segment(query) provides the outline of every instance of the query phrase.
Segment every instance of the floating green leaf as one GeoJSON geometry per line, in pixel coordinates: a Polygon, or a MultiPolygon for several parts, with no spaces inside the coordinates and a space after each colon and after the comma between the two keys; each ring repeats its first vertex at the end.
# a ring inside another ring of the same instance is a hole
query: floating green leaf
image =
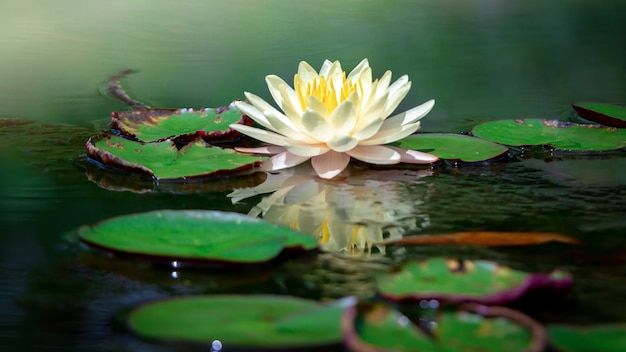
{"type": "MultiPolygon", "coordinates": [[[[354,352],[387,351],[522,351],[531,350],[530,346],[540,345],[543,341],[537,343],[538,337],[532,335],[529,328],[513,320],[502,317],[487,317],[468,311],[460,311],[454,312],[448,311],[430,312],[424,309],[423,316],[410,319],[405,315],[394,309],[382,304],[376,304],[371,306],[359,305],[347,309],[344,314],[342,327],[344,332],[345,344],[354,352]],[[414,321],[420,321],[420,326],[415,325],[414,321]]],[[[518,316],[523,314],[516,312],[518,316]]]]}
{"type": "Polygon", "coordinates": [[[251,124],[251,120],[229,105],[215,109],[209,108],[199,110],[187,109],[139,109],[112,113],[111,121],[112,128],[117,129],[123,134],[146,142],[161,141],[170,138],[178,138],[186,141],[201,137],[208,141],[220,141],[233,139],[241,135],[236,131],[232,130],[229,126],[234,123],[251,124]]]}
{"type": "Polygon", "coordinates": [[[161,210],[118,217],[106,220],[93,226],[82,226],[78,231],[80,240],[95,247],[116,253],[139,256],[161,260],[170,260],[196,262],[213,262],[239,264],[251,264],[269,261],[275,258],[286,250],[296,250],[305,251],[317,249],[317,240],[309,235],[240,214],[216,211],[188,210],[161,210]]]}
{"type": "Polygon", "coordinates": [[[578,114],[580,116],[588,120],[593,121],[608,126],[622,128],[626,128],[626,106],[602,103],[584,102],[580,102],[572,105],[578,114]]]}
{"type": "Polygon", "coordinates": [[[429,134],[419,134],[410,136],[392,145],[408,149],[417,150],[435,155],[442,159],[453,160],[457,160],[465,162],[478,162],[493,159],[504,156],[508,152],[508,148],[498,144],[474,137],[456,134],[427,133],[429,134]]]}
{"type": "Polygon", "coordinates": [[[225,149],[209,145],[200,138],[178,150],[173,142],[169,141],[148,143],[144,143],[133,141],[117,136],[107,134],[91,137],[86,145],[87,151],[89,156],[105,165],[128,170],[141,172],[155,177],[160,180],[201,177],[229,174],[251,169],[267,158],[238,153],[231,149],[225,149]]]}
{"type": "Polygon", "coordinates": [[[433,258],[422,262],[412,261],[405,264],[398,272],[390,274],[380,274],[376,281],[378,292],[387,299],[402,301],[419,301],[425,299],[435,299],[450,302],[474,302],[486,304],[501,304],[515,301],[530,291],[547,290],[562,292],[570,288],[572,279],[570,275],[560,271],[556,271],[550,274],[531,274],[511,269],[489,261],[463,261],[440,258],[433,258]]]}
{"type": "Polygon", "coordinates": [[[607,325],[602,325],[586,327],[577,327],[562,325],[549,325],[547,328],[550,339],[550,343],[560,351],[568,352],[605,351],[626,351],[626,324],[611,324],[607,325]]]}
{"type": "Polygon", "coordinates": [[[593,125],[579,124],[555,120],[533,119],[518,119],[514,120],[504,120],[488,122],[475,126],[472,131],[473,135],[502,144],[512,146],[544,145],[548,145],[556,149],[570,151],[600,151],[620,149],[626,147],[626,130],[593,125]]]}
{"type": "Polygon", "coordinates": [[[324,305],[317,302],[298,298],[263,295],[217,295],[213,296],[193,296],[171,299],[149,303],[132,310],[127,317],[128,325],[133,332],[145,338],[182,342],[190,342],[210,345],[217,340],[225,350],[240,347],[256,350],[261,348],[270,349],[292,349],[302,347],[310,348],[314,346],[325,347],[339,344],[341,340],[340,320],[344,308],[339,304],[324,305]]]}

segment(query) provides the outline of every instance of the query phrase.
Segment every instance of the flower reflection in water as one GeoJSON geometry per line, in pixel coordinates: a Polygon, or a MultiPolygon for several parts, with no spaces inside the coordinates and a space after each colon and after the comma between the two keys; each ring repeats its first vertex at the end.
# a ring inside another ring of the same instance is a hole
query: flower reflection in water
{"type": "Polygon", "coordinates": [[[351,174],[343,180],[327,180],[316,177],[314,171],[309,167],[303,166],[276,174],[269,174],[263,183],[255,187],[235,190],[228,196],[236,203],[253,196],[273,192],[264,198],[248,212],[248,216],[261,217],[268,221],[287,226],[302,232],[311,234],[317,237],[325,250],[358,253],[366,251],[370,253],[374,245],[381,253],[385,253],[384,246],[375,244],[385,239],[402,237],[406,231],[416,231],[429,225],[429,217],[421,209],[430,191],[430,187],[419,179],[432,174],[431,170],[402,170],[368,171],[350,170],[351,174]],[[414,192],[417,187],[424,192],[414,192]]]}

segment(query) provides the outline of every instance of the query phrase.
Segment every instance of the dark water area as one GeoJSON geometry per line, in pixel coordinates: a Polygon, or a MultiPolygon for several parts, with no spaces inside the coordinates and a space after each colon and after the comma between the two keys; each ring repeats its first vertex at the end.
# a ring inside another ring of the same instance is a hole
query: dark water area
{"type": "MultiPolygon", "coordinates": [[[[410,259],[423,259],[435,256],[492,260],[524,271],[549,271],[558,266],[575,275],[574,291],[562,304],[537,308],[532,315],[544,323],[594,324],[626,321],[626,159],[623,151],[594,157],[544,154],[535,158],[463,167],[442,165],[432,170],[379,170],[329,186],[340,195],[348,194],[362,208],[381,203],[393,211],[404,234],[435,234],[471,230],[559,232],[583,241],[582,247],[557,244],[510,248],[485,248],[456,246],[391,246],[368,255],[327,253],[242,272],[196,268],[173,269],[145,262],[111,257],[87,250],[76,241],[76,228],[115,216],[159,209],[210,209],[246,213],[265,198],[262,194],[233,205],[227,194],[256,180],[213,180],[191,184],[156,184],[144,178],[101,170],[86,160],[84,145],[88,137],[107,129],[110,112],[128,108],[101,93],[107,77],[127,67],[140,71],[124,79],[125,89],[135,97],[157,107],[211,107],[224,105],[248,91],[270,99],[263,77],[275,73],[289,82],[301,59],[318,68],[325,59],[340,60],[347,70],[367,56],[377,78],[389,68],[396,78],[407,73],[414,85],[397,111],[403,111],[429,99],[437,99],[434,110],[422,120],[423,131],[461,132],[482,121],[519,117],[575,119],[570,103],[582,100],[623,103],[626,90],[626,47],[622,44],[626,1],[543,1],[343,1],[294,2],[284,1],[77,1],[52,2],[31,0],[0,3],[0,298],[0,351],[164,351],[168,348],[132,337],[119,322],[124,311],[142,301],[179,295],[225,293],[269,293],[325,300],[347,296],[370,297],[374,291],[372,276],[410,259]]],[[[339,206],[331,201],[318,207],[339,206]]]]}

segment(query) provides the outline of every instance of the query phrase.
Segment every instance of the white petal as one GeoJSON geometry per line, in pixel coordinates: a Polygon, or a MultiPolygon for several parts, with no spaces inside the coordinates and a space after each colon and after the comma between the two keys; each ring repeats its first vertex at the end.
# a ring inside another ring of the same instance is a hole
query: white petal
{"type": "Polygon", "coordinates": [[[410,135],[415,132],[420,128],[420,123],[419,121],[412,124],[405,125],[395,129],[389,129],[383,130],[384,126],[372,137],[366,140],[360,142],[361,145],[374,145],[390,143],[398,140],[410,135]]]}
{"type": "Polygon", "coordinates": [[[283,147],[272,145],[274,146],[266,146],[254,148],[250,148],[236,147],[234,149],[239,152],[257,154],[276,154],[286,151],[285,147],[283,147]]]}
{"type": "Polygon", "coordinates": [[[390,164],[397,164],[401,159],[401,155],[395,150],[389,147],[376,145],[374,146],[366,146],[360,145],[346,153],[355,158],[368,163],[385,165],[390,164]]]}
{"type": "Polygon", "coordinates": [[[327,179],[333,178],[344,170],[347,166],[350,160],[350,156],[344,153],[340,153],[332,151],[326,153],[312,158],[311,162],[314,169],[319,177],[327,179]]]}
{"type": "Polygon", "coordinates": [[[354,127],[357,121],[357,113],[354,107],[354,102],[358,97],[355,91],[348,98],[348,99],[341,103],[333,111],[329,117],[330,123],[338,135],[339,134],[346,134],[350,132],[354,127]]]}
{"type": "Polygon", "coordinates": [[[323,142],[327,141],[334,136],[334,131],[332,127],[325,118],[315,111],[310,109],[306,110],[302,117],[302,124],[305,130],[305,133],[307,133],[312,137],[319,141],[323,142]]]}
{"type": "Polygon", "coordinates": [[[378,98],[374,98],[370,100],[370,103],[363,107],[360,113],[359,120],[356,126],[356,130],[363,128],[367,125],[376,120],[383,120],[387,116],[382,114],[385,108],[387,99],[387,94],[385,93],[384,95],[378,98]]]}
{"type": "Polygon", "coordinates": [[[271,158],[263,163],[261,167],[264,171],[273,171],[292,167],[302,163],[311,158],[295,155],[286,151],[276,155],[271,158]]]}
{"type": "Polygon", "coordinates": [[[398,114],[393,116],[386,119],[383,126],[380,130],[390,129],[394,129],[407,124],[413,123],[417,121],[430,112],[434,105],[435,101],[432,99],[424,103],[407,111],[398,114]]]}
{"type": "Polygon", "coordinates": [[[312,95],[311,95],[307,97],[307,109],[310,109],[315,111],[319,114],[325,118],[327,118],[329,113],[326,107],[322,101],[316,97],[312,95]]]}
{"type": "Polygon", "coordinates": [[[280,146],[284,146],[294,142],[286,137],[273,132],[244,125],[238,124],[231,124],[230,127],[240,132],[256,139],[267,143],[276,145],[280,146]]]}
{"type": "Polygon", "coordinates": [[[380,129],[385,120],[381,119],[375,119],[368,124],[360,128],[360,129],[351,135],[360,141],[365,140],[375,135],[380,129]]]}
{"type": "Polygon", "coordinates": [[[430,154],[413,150],[396,147],[388,147],[397,151],[401,156],[401,162],[408,163],[417,163],[419,164],[436,162],[439,158],[437,156],[430,154]]]}
{"type": "Polygon", "coordinates": [[[322,76],[327,77],[327,75],[330,70],[331,66],[333,66],[334,63],[328,60],[325,60],[319,72],[319,76],[322,76]]]}
{"type": "Polygon", "coordinates": [[[298,100],[295,90],[280,77],[273,75],[266,76],[266,81],[269,91],[277,104],[291,119],[301,115],[302,108],[298,100]]]}
{"type": "Polygon", "coordinates": [[[389,94],[387,98],[385,108],[381,115],[381,116],[385,118],[391,114],[398,106],[400,103],[406,96],[410,90],[411,86],[411,82],[408,82],[394,90],[389,89],[389,94]]]}
{"type": "Polygon", "coordinates": [[[260,123],[265,127],[287,136],[296,140],[303,140],[303,136],[301,131],[295,123],[289,118],[259,97],[250,93],[245,94],[250,101],[258,110],[262,112],[265,117],[264,123],[260,123]]]}
{"type": "Polygon", "coordinates": [[[368,69],[369,67],[369,63],[367,58],[365,58],[358,64],[355,67],[349,74],[347,78],[347,80],[352,80],[356,79],[361,76],[361,75],[367,67],[368,69]]]}
{"type": "Polygon", "coordinates": [[[323,144],[316,144],[298,145],[292,144],[294,145],[288,145],[285,147],[290,153],[301,156],[310,157],[320,155],[329,152],[330,148],[323,144]]]}
{"type": "Polygon", "coordinates": [[[345,136],[336,137],[327,142],[328,147],[337,152],[345,152],[350,150],[357,146],[359,142],[359,140],[349,135],[343,135],[345,136]]]}
{"type": "Polygon", "coordinates": [[[378,98],[387,92],[388,90],[392,75],[391,71],[386,71],[383,76],[379,79],[374,96],[378,98]]]}
{"type": "Polygon", "coordinates": [[[318,75],[317,71],[309,64],[305,61],[301,61],[299,64],[298,71],[297,75],[298,75],[305,85],[306,87],[306,82],[311,82],[316,79],[318,75]]]}
{"type": "MultiPolygon", "coordinates": [[[[260,111],[254,106],[246,102],[238,101],[234,103],[236,107],[239,111],[248,116],[261,125],[269,129],[273,129],[271,125],[262,111],[260,111]]],[[[246,92],[246,95],[251,94],[246,92]]]]}

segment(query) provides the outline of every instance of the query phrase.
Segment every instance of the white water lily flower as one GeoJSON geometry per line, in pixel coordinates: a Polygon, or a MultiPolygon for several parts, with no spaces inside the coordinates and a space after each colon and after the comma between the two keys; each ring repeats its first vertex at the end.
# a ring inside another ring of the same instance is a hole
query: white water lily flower
{"type": "Polygon", "coordinates": [[[280,78],[274,75],[267,76],[266,81],[271,94],[282,112],[255,95],[248,92],[244,93],[250,103],[236,102],[236,107],[268,130],[237,124],[230,125],[235,130],[272,145],[258,148],[237,148],[237,151],[275,155],[264,163],[262,168],[268,172],[295,166],[309,159],[318,176],[329,179],[334,177],[346,168],[351,157],[371,164],[430,163],[439,160],[435,155],[384,145],[403,138],[417,131],[420,126],[419,120],[431,110],[434,104],[433,100],[391,117],[387,118],[396,108],[409,91],[411,84],[406,74],[391,84],[391,71],[387,71],[380,79],[372,81],[372,73],[368,62],[365,58],[346,76],[338,60],[332,63],[326,59],[318,74],[307,62],[300,62],[293,88],[280,78]]]}

